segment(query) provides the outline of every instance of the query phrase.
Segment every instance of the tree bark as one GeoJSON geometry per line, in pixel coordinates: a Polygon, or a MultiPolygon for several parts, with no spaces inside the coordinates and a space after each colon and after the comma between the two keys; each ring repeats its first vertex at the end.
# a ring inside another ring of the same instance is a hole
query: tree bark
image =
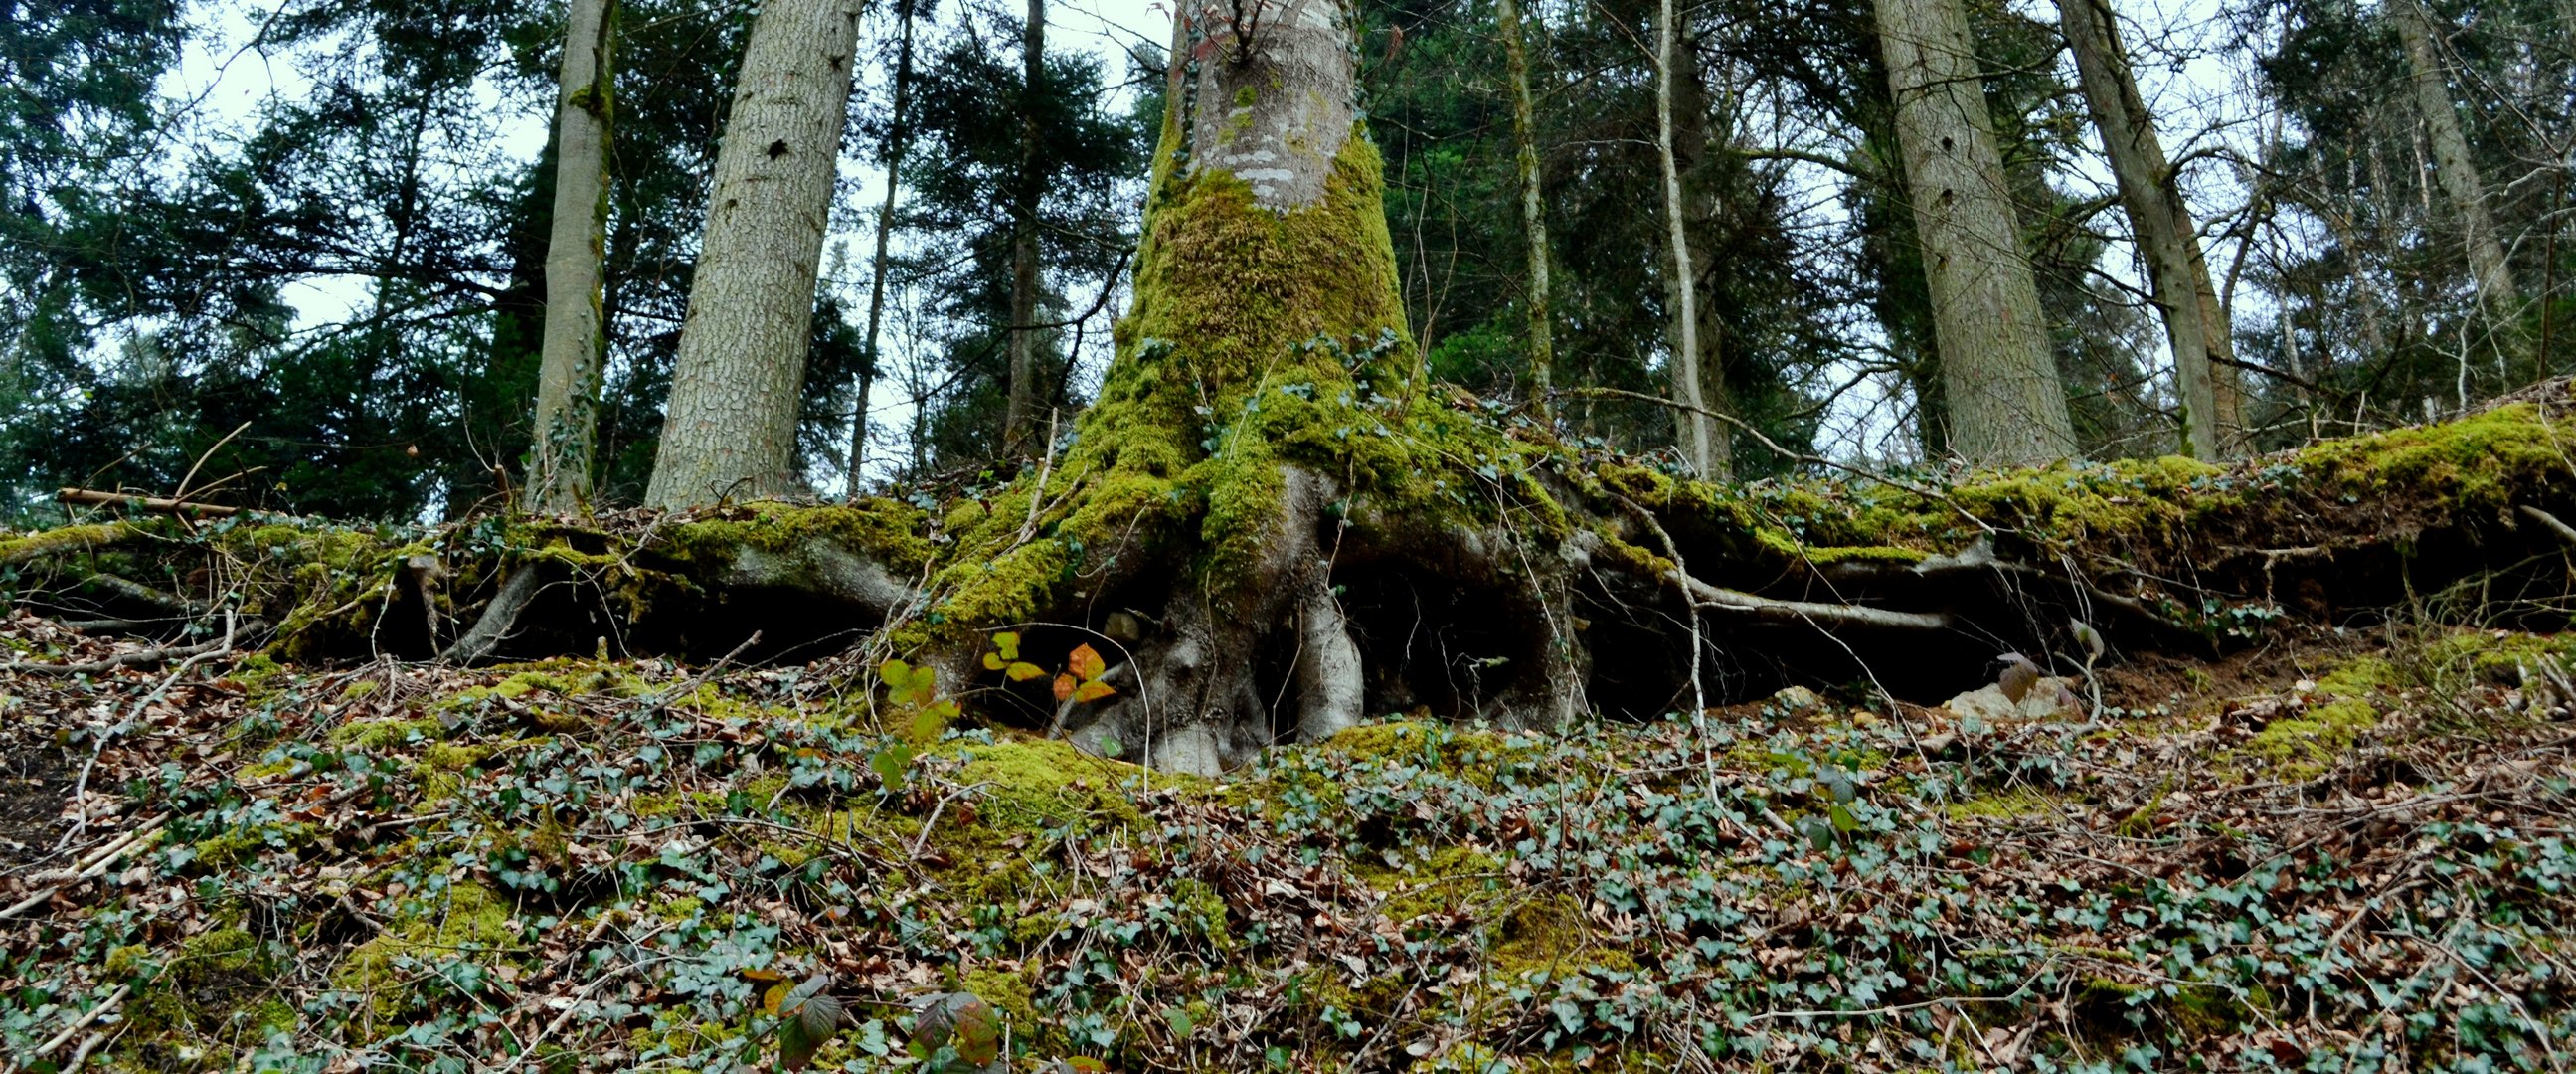
{"type": "Polygon", "coordinates": [[[2431,145],[2436,180],[2462,221],[2467,258],[2477,286],[2479,303],[2495,321],[2504,322],[2519,314],[2522,299],[2487,203],[2482,177],[2474,164],[2447,85],[2447,77],[2431,42],[2435,32],[2431,13],[2417,0],[2389,0],[2388,10],[2407,57],[2416,103],[2431,145]]]}
{"type": "Polygon", "coordinates": [[[546,265],[546,311],[530,453],[523,506],[532,513],[563,514],[584,510],[590,497],[597,402],[604,371],[606,340],[603,263],[609,202],[609,176],[614,80],[615,0],[570,0],[556,120],[557,172],[550,239],[546,265]]]}
{"type": "Polygon", "coordinates": [[[1512,101],[1517,171],[1528,258],[1525,310],[1529,334],[1527,386],[1534,411],[1543,424],[1552,424],[1551,405],[1553,350],[1550,274],[1551,255],[1544,209],[1532,91],[1518,0],[1498,0],[1497,15],[1507,66],[1507,75],[1512,101]]]}
{"type": "Polygon", "coordinates": [[[1676,400],[1683,408],[1676,418],[1680,448],[1695,474],[1707,480],[1723,477],[1715,424],[1706,414],[1711,408],[1703,390],[1697,284],[1688,236],[1688,215],[1675,150],[1675,71],[1682,61],[1675,0],[1660,0],[1657,19],[1657,147],[1663,194],[1669,274],[1666,282],[1670,303],[1671,373],[1676,400]]]}
{"type": "Polygon", "coordinates": [[[898,0],[899,40],[897,65],[894,77],[891,122],[882,158],[886,189],[877,214],[871,270],[872,279],[865,339],[866,359],[859,371],[847,466],[848,498],[854,501],[860,497],[860,481],[867,443],[869,402],[881,354],[880,340],[888,267],[888,247],[899,182],[911,132],[909,107],[915,10],[913,0],[898,0]]]}
{"type": "Polygon", "coordinates": [[[2183,417],[2183,446],[2194,458],[2212,462],[2242,451],[2243,425],[2234,376],[2232,334],[2221,307],[2176,170],[2168,161],[2133,76],[2108,0],[2058,0],[2062,30],[2075,56],[2083,91],[2113,170],[2119,195],[2167,330],[2183,417]]]}
{"type": "Polygon", "coordinates": [[[1009,362],[1004,440],[1005,450],[1020,450],[1031,434],[1037,407],[1038,345],[1041,337],[1037,328],[1040,283],[1039,212],[1046,178],[1041,173],[1039,109],[1044,86],[1044,0],[1028,0],[1024,25],[1020,160],[1013,206],[1012,259],[1013,271],[1008,348],[1009,362]]]}
{"type": "Polygon", "coordinates": [[[1890,80],[1907,183],[1922,251],[1942,367],[1952,450],[1975,463],[2001,465],[2047,462],[2075,455],[2077,448],[2028,256],[2015,220],[1961,0],[1877,0],[1876,18],[1890,80]]]}
{"type": "Polygon", "coordinates": [[[715,170],[710,205],[676,362],[664,428],[646,502],[653,507],[680,508],[710,504],[724,498],[787,495],[799,487],[794,444],[802,379],[812,328],[816,279],[852,78],[859,15],[855,0],[769,0],[755,17],[715,170]]]}

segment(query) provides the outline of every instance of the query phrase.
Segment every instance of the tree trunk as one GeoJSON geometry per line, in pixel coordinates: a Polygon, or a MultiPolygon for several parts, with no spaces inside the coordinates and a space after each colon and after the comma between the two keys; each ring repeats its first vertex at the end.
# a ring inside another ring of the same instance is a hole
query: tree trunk
{"type": "Polygon", "coordinates": [[[664,428],[646,500],[652,506],[675,508],[705,505],[725,498],[786,495],[800,487],[794,450],[801,384],[812,329],[816,279],[850,90],[859,11],[853,0],[769,0],[755,17],[715,169],[709,211],[676,362],[664,428]]]}
{"type": "Polygon", "coordinates": [[[590,497],[596,411],[604,369],[606,342],[603,263],[609,200],[610,137],[613,113],[615,0],[571,0],[560,77],[560,95],[556,120],[557,170],[550,242],[545,268],[547,295],[540,368],[523,507],[532,513],[563,514],[584,510],[590,497]]]}
{"type": "Polygon", "coordinates": [[[2407,57],[2416,103],[2432,148],[2435,178],[2462,221],[2468,261],[2476,282],[2480,304],[2499,325],[2518,315],[2522,300],[2488,206],[2482,178],[2474,163],[2447,87],[2447,78],[2433,46],[2433,16],[2416,0],[2389,0],[2388,9],[2407,57]]]}
{"type": "Polygon", "coordinates": [[[1706,480],[1724,476],[1710,402],[1704,397],[1696,277],[1688,237],[1688,214],[1675,152],[1675,78],[1682,58],[1675,0],[1660,0],[1657,19],[1657,149],[1662,183],[1669,273],[1666,282],[1670,304],[1671,374],[1676,401],[1681,404],[1675,418],[1680,448],[1695,474],[1706,480]]]}
{"type": "Polygon", "coordinates": [[[859,371],[847,467],[849,499],[856,501],[862,493],[860,479],[865,458],[869,404],[881,354],[880,342],[888,267],[888,246],[901,173],[911,133],[909,105],[915,9],[913,0],[898,0],[899,39],[897,67],[894,76],[891,124],[882,156],[886,187],[876,220],[871,270],[872,278],[865,339],[866,357],[859,371]]]}
{"type": "Polygon", "coordinates": [[[2057,0],[2063,32],[2075,56],[2084,94],[2113,168],[2119,195],[2167,329],[2183,416],[2183,446],[2194,458],[2211,462],[2241,451],[2241,408],[2228,405],[2236,400],[2232,340],[2175,169],[2169,164],[2133,76],[2108,0],[2057,0]]]}
{"type": "Polygon", "coordinates": [[[2038,463],[2073,456],[2077,449],[2026,249],[2019,234],[1960,0],[1877,0],[1876,16],[1896,110],[1896,122],[1928,285],[1942,367],[1952,450],[1978,464],[2038,463]]]}
{"type": "Polygon", "coordinates": [[[1525,305],[1529,337],[1527,386],[1534,410],[1542,424],[1552,425],[1552,367],[1554,359],[1550,286],[1550,248],[1543,203],[1532,90],[1518,0],[1498,0],[1497,17],[1505,53],[1512,106],[1521,210],[1527,245],[1527,294],[1525,305]]]}
{"type": "Polygon", "coordinates": [[[1046,178],[1040,173],[1040,127],[1038,117],[1044,82],[1044,0],[1028,0],[1025,19],[1020,160],[1013,209],[1012,258],[1013,271],[1008,348],[1009,362],[1006,415],[1003,442],[1005,451],[1022,449],[1032,433],[1038,394],[1037,351],[1041,336],[1037,328],[1040,284],[1039,211],[1046,178]]]}

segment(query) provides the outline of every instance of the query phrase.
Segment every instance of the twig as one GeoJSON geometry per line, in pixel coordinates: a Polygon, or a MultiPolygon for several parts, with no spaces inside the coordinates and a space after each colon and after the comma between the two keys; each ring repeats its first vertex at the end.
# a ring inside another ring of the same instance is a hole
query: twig
{"type": "Polygon", "coordinates": [[[1017,537],[1017,544],[1026,544],[1033,535],[1040,516],[1040,509],[1045,500],[1045,490],[1050,477],[1058,439],[1058,410],[1051,408],[1048,440],[1040,474],[1030,493],[1030,504],[1025,522],[1017,537]]]}
{"type": "Polygon", "coordinates": [[[188,502],[172,498],[150,497],[105,491],[65,487],[58,490],[57,499],[60,503],[99,506],[119,506],[134,510],[199,518],[219,518],[233,516],[243,510],[238,507],[188,502]]]}
{"type": "Polygon", "coordinates": [[[2570,545],[2576,545],[2576,527],[2572,527],[2550,512],[2533,505],[2525,504],[2517,507],[2518,512],[2540,523],[2570,545]]]}
{"type": "Polygon", "coordinates": [[[942,812],[948,803],[965,794],[989,785],[983,781],[957,788],[941,798],[925,822],[909,852],[910,859],[918,860],[924,847],[942,812]]]}
{"type": "Polygon", "coordinates": [[[40,1060],[65,1044],[99,1019],[118,1008],[130,992],[130,985],[120,984],[101,1002],[77,1018],[60,1032],[37,1047],[27,1058],[40,1060]]]}
{"type": "Polygon", "coordinates": [[[708,680],[720,672],[728,664],[741,654],[756,645],[762,637],[761,630],[755,630],[740,644],[677,688],[662,695],[662,700],[665,704],[693,693],[708,680]]]}
{"type": "Polygon", "coordinates": [[[230,647],[228,641],[214,641],[192,646],[166,647],[138,650],[87,663],[58,665],[33,662],[13,663],[5,666],[8,671],[55,675],[95,674],[126,667],[155,664],[174,659],[191,658],[214,653],[230,647]]]}
{"type": "Polygon", "coordinates": [[[1723,610],[1756,620],[1786,624],[1801,623],[1821,628],[1828,625],[1914,631],[1942,631],[1952,625],[1948,614],[1937,612],[1912,612],[1857,605],[1778,600],[1713,585],[1690,576],[1677,568],[1665,576],[1688,593],[1695,607],[1723,610]]]}

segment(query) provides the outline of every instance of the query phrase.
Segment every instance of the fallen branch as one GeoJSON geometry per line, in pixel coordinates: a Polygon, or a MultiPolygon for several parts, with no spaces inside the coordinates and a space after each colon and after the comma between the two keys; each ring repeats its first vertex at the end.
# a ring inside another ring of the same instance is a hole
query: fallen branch
{"type": "Polygon", "coordinates": [[[1792,625],[1834,626],[1906,631],[1942,631],[1952,626],[1948,614],[1937,612],[1914,612],[1855,605],[1779,600],[1716,586],[1675,570],[1666,573],[1666,578],[1685,589],[1696,607],[1732,613],[1758,621],[1792,625]]]}
{"type": "Polygon", "coordinates": [[[166,824],[169,817],[165,814],[154,818],[85,858],[66,874],[38,874],[37,879],[59,878],[62,882],[37,892],[6,908],[0,908],[0,921],[14,918],[44,905],[56,894],[71,884],[100,875],[120,856],[157,832],[166,824]]]}
{"type": "Polygon", "coordinates": [[[130,992],[132,986],[121,984],[98,1004],[82,1014],[58,1034],[39,1045],[27,1058],[33,1060],[40,1060],[68,1042],[99,1019],[119,1008],[130,992]]]}
{"type": "MultiPolygon", "coordinates": [[[[76,664],[49,664],[34,662],[19,662],[0,666],[7,671],[55,675],[96,674],[121,668],[151,665],[173,660],[193,658],[219,652],[231,648],[231,643],[227,638],[195,645],[151,648],[120,654],[100,660],[76,664]]],[[[265,630],[265,624],[257,624],[257,630],[265,630]]]]}
{"type": "Polygon", "coordinates": [[[57,499],[60,503],[96,506],[115,506],[135,510],[195,518],[221,518],[237,514],[243,509],[238,507],[191,502],[172,498],[151,497],[122,493],[66,487],[58,490],[57,499]]]}
{"type": "Polygon", "coordinates": [[[2540,523],[2570,545],[2576,545],[2576,527],[2572,527],[2550,512],[2532,505],[2525,504],[2518,507],[2519,513],[2540,523]]]}

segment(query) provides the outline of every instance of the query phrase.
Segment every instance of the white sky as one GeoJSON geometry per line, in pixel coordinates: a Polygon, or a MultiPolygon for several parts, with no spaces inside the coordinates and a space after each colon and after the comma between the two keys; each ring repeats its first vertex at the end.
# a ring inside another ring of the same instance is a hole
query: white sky
{"type": "MultiPolygon", "coordinates": [[[[2218,0],[2116,0],[2140,82],[2172,158],[2184,158],[2209,137],[2232,141],[2249,154],[2262,132],[2252,128],[2249,60],[2226,49],[2228,29],[2218,17],[2218,0]]],[[[202,32],[191,35],[180,67],[164,86],[174,100],[196,102],[187,112],[189,140],[203,145],[241,128],[270,98],[295,99],[309,88],[292,57],[243,48],[275,2],[244,6],[219,1],[196,8],[202,32]]],[[[1171,9],[1162,0],[1050,0],[1050,47],[1087,48],[1099,53],[1113,84],[1127,69],[1126,46],[1166,42],[1171,9]]],[[[851,309],[865,309],[869,231],[884,179],[872,160],[849,156],[841,171],[856,191],[837,215],[827,245],[844,244],[843,271],[833,280],[851,309]]],[[[1884,382],[1855,391],[1830,413],[1819,446],[1838,454],[1886,457],[1904,452],[1887,402],[1898,388],[1884,382]]],[[[482,87],[496,125],[489,147],[518,162],[534,160],[544,144],[552,99],[504,99],[496,86],[482,87]]],[[[299,311],[297,330],[312,330],[346,320],[368,292],[361,280],[340,277],[313,279],[290,288],[286,297],[299,311]]],[[[2188,194],[2203,226],[2241,205],[2243,185],[2222,165],[2205,161],[2191,170],[2188,194]]],[[[911,417],[904,387],[890,375],[881,377],[871,402],[872,422],[879,428],[901,428],[911,417]]],[[[2111,178],[2099,161],[2087,158],[2059,181],[2079,190],[2088,182],[2106,192],[2111,178]]],[[[2134,287],[2142,285],[2125,243],[2108,253],[2101,269],[2134,287]]],[[[885,344],[889,365],[900,364],[907,340],[905,311],[890,312],[885,344]]],[[[1092,331],[1081,376],[1087,382],[1105,360],[1106,331],[1092,331]]],[[[896,460],[880,439],[871,449],[871,475],[882,476],[896,460]]],[[[2055,9],[2045,0],[2017,0],[2026,16],[2053,22],[2055,9]]],[[[943,21],[955,18],[961,3],[977,6],[994,0],[952,0],[939,12],[943,21]]],[[[2208,252],[2213,267],[2225,266],[2234,251],[2213,245],[2208,252]]],[[[1840,199],[1819,196],[1813,212],[1840,213],[1840,199]]],[[[826,489],[839,485],[840,474],[820,472],[813,477],[826,489]]],[[[1839,179],[1819,170],[1807,179],[1825,189],[1839,179]]],[[[2126,221],[2112,210],[2099,223],[2117,231],[2126,221]]],[[[2160,331],[2148,361],[2165,363],[2160,331]]],[[[1096,291],[1068,295],[1077,306],[1088,306],[1096,291]]],[[[871,65],[862,77],[881,80],[887,74],[871,65]]],[[[1019,3],[1003,0],[1004,10],[1019,11],[1019,3]]]]}

